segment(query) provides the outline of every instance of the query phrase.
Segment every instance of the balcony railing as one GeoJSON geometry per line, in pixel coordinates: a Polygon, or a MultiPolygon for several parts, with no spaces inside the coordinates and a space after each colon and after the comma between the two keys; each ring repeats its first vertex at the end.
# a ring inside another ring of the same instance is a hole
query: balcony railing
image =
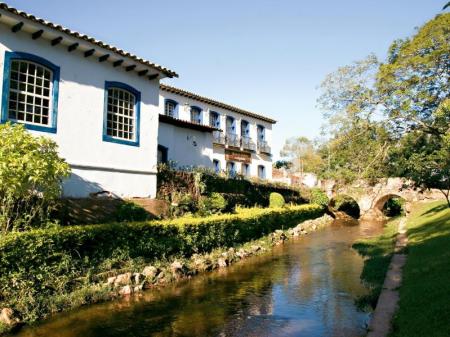
{"type": "Polygon", "coordinates": [[[240,148],[240,139],[237,134],[229,133],[226,136],[226,145],[228,146],[240,148]]]}
{"type": "Polygon", "coordinates": [[[242,147],[244,150],[255,151],[256,147],[254,142],[252,141],[250,137],[246,136],[242,136],[241,141],[242,147]]]}
{"type": "Polygon", "coordinates": [[[271,154],[271,149],[269,145],[268,145],[266,141],[259,140],[257,146],[259,152],[262,153],[271,154]]]}
{"type": "Polygon", "coordinates": [[[225,138],[226,138],[222,131],[214,131],[213,134],[213,142],[216,144],[225,145],[225,138]]]}

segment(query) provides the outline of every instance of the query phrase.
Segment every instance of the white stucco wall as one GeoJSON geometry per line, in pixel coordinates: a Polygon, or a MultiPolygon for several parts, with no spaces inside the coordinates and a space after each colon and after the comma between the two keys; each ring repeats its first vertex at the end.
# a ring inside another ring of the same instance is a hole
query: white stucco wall
{"type": "Polygon", "coordinates": [[[160,122],[158,136],[158,144],[168,148],[168,160],[176,162],[178,166],[199,166],[212,168],[212,133],[199,131],[172,125],[160,122]]]}
{"type": "MultiPolygon", "coordinates": [[[[236,133],[239,137],[241,133],[241,120],[247,121],[250,126],[250,137],[256,146],[257,140],[257,125],[261,125],[265,127],[265,139],[270,147],[272,143],[272,124],[265,121],[221,108],[215,106],[173,93],[161,90],[159,100],[160,107],[159,112],[164,115],[164,105],[165,99],[170,99],[178,103],[175,115],[178,119],[190,120],[190,106],[196,106],[202,109],[202,124],[209,125],[209,113],[212,111],[219,113],[221,126],[219,128],[226,131],[226,116],[230,116],[234,118],[236,122],[236,133]]],[[[204,161],[200,159],[199,154],[203,154],[212,167],[212,160],[215,159],[219,161],[222,170],[226,170],[225,150],[223,146],[212,146],[212,142],[204,143],[206,150],[202,152],[196,151],[192,152],[189,159],[189,153],[176,151],[171,154],[169,149],[169,158],[179,162],[183,162],[187,160],[191,162],[198,162],[200,166],[205,166],[204,161]]],[[[272,176],[272,157],[263,153],[253,152],[251,154],[252,161],[250,165],[250,177],[258,177],[258,166],[261,165],[265,167],[265,171],[266,179],[271,180],[272,176]]],[[[159,144],[163,145],[161,141],[163,137],[175,139],[177,136],[168,131],[164,131],[164,123],[160,123],[160,128],[159,135],[160,139],[159,144]],[[167,136],[163,135],[167,132],[167,136]]],[[[184,133],[180,133],[179,140],[181,143],[186,137],[185,133],[192,134],[196,131],[185,129],[184,133]]],[[[235,162],[237,172],[241,173],[241,162],[235,162]]],[[[189,150],[188,146],[182,149],[189,150]]]]}
{"type": "MultiPolygon", "coordinates": [[[[125,197],[154,197],[156,193],[156,177],[159,80],[150,81],[137,76],[134,72],[127,72],[119,67],[114,68],[110,62],[99,63],[97,57],[85,58],[83,54],[76,50],[69,53],[66,46],[59,45],[52,47],[49,41],[44,39],[32,40],[30,34],[25,32],[12,33],[10,27],[0,24],[0,71],[3,75],[5,51],[27,52],[43,58],[60,67],[60,75],[57,126],[56,134],[32,131],[33,134],[46,136],[55,140],[59,146],[60,155],[70,164],[75,166],[72,177],[64,183],[64,192],[65,196],[83,197],[94,191],[106,190],[125,197]],[[124,83],[141,92],[140,117],[140,146],[131,146],[103,141],[104,95],[105,81],[116,81],[124,83]]],[[[3,81],[0,81],[0,93],[2,89],[3,81]]]]}

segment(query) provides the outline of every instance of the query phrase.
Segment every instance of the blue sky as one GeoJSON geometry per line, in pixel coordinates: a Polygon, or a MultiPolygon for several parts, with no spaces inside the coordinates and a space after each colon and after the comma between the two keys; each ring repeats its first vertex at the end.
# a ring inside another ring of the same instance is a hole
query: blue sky
{"type": "Polygon", "coordinates": [[[390,44],[394,39],[408,36],[414,33],[414,29],[438,14],[447,0],[324,0],[320,1],[280,0],[231,0],[223,1],[203,0],[175,1],[131,0],[123,1],[101,0],[75,0],[71,1],[51,0],[9,0],[7,4],[67,27],[93,36],[150,60],[168,67],[179,73],[180,78],[164,82],[181,88],[262,114],[272,117],[279,121],[274,127],[274,159],[278,158],[280,149],[286,138],[300,135],[312,138],[319,136],[322,119],[321,112],[316,107],[316,100],[319,94],[317,88],[325,75],[340,66],[362,58],[372,52],[383,59],[390,44]]]}

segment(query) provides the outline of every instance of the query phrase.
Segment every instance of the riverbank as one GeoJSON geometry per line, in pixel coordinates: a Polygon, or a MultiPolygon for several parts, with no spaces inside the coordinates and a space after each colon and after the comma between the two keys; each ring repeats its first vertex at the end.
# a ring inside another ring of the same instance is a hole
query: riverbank
{"type": "MultiPolygon", "coordinates": [[[[143,289],[166,284],[184,277],[191,277],[198,272],[226,266],[234,261],[265,250],[264,243],[277,244],[289,235],[301,235],[301,231],[287,231],[305,220],[316,218],[323,214],[323,208],[314,204],[271,209],[243,209],[236,214],[196,218],[188,218],[144,223],[79,226],[16,233],[0,239],[0,272],[2,320],[10,324],[1,328],[9,328],[17,322],[30,323],[57,312],[138,292],[143,289]],[[275,232],[270,237],[266,234],[275,232]],[[254,240],[261,240],[258,245],[254,240]]],[[[314,224],[309,230],[320,227],[314,224]]]]}
{"type": "Polygon", "coordinates": [[[51,336],[66,337],[88,336],[93,337],[120,337],[124,335],[169,337],[178,336],[226,336],[230,337],[251,336],[291,337],[304,336],[315,337],[332,336],[361,337],[364,333],[370,314],[357,310],[353,299],[367,292],[366,287],[359,282],[364,260],[350,246],[355,240],[370,235],[379,235],[383,229],[379,222],[364,221],[358,226],[334,221],[322,229],[288,240],[283,243],[269,248],[266,252],[231,264],[226,268],[218,268],[213,271],[199,274],[194,277],[112,301],[87,306],[56,315],[42,322],[25,327],[14,336],[21,337],[51,336]]]}
{"type": "MultiPolygon", "coordinates": [[[[403,280],[400,289],[399,309],[393,319],[391,336],[397,337],[428,336],[448,336],[449,329],[448,318],[450,314],[450,305],[447,297],[450,292],[450,264],[450,211],[445,202],[438,201],[429,203],[416,203],[412,208],[412,212],[408,216],[406,224],[408,240],[406,265],[403,269],[403,280]]],[[[368,257],[365,263],[361,279],[373,289],[368,297],[362,298],[358,301],[361,307],[368,306],[375,308],[395,245],[396,230],[398,219],[388,223],[382,235],[371,239],[358,241],[352,246],[364,256],[368,257]]]]}
{"type": "Polygon", "coordinates": [[[449,336],[450,330],[449,318],[450,314],[450,215],[450,209],[444,201],[424,204],[416,204],[406,223],[407,228],[408,244],[407,249],[408,259],[403,271],[403,280],[400,290],[400,296],[399,309],[394,318],[392,337],[413,337],[425,336],[430,337],[449,336]]]}

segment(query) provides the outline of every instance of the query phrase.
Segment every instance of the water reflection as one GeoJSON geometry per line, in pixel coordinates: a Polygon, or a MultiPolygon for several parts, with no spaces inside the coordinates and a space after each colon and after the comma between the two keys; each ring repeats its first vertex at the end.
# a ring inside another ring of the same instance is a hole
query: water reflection
{"type": "Polygon", "coordinates": [[[381,227],[379,223],[364,222],[359,226],[347,226],[341,223],[336,223],[328,228],[277,248],[271,253],[264,256],[255,257],[226,269],[195,278],[178,285],[173,285],[157,291],[148,291],[135,298],[96,305],[60,315],[38,326],[25,328],[18,336],[60,336],[64,337],[119,336],[311,336],[360,336],[364,334],[368,314],[356,311],[353,299],[366,293],[359,279],[363,264],[361,257],[349,247],[359,237],[380,233],[381,227]]]}

